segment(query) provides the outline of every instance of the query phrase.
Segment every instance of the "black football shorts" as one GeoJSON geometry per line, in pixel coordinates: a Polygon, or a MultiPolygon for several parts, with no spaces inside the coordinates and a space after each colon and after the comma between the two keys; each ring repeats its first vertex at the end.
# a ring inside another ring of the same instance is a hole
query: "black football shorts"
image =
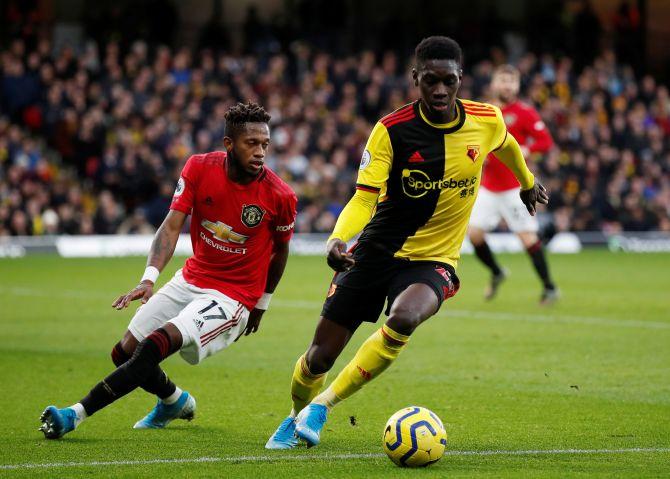
{"type": "Polygon", "coordinates": [[[453,267],[447,264],[428,261],[411,261],[392,257],[373,246],[366,244],[357,244],[353,251],[353,257],[356,263],[350,270],[335,275],[324,303],[321,315],[328,319],[355,331],[362,322],[377,322],[386,302],[387,306],[384,314],[388,315],[395,298],[412,284],[422,283],[431,287],[438,297],[438,310],[443,301],[455,295],[459,288],[460,282],[453,267]]]}

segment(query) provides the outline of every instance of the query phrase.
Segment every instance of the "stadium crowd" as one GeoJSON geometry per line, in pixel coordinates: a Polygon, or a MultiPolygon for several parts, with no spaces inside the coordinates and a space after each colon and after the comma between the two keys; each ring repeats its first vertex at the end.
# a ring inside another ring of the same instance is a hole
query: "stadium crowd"
{"type": "MultiPolygon", "coordinates": [[[[311,49],[305,44],[295,44],[291,51],[260,57],[214,53],[210,50],[172,49],[135,42],[125,51],[113,41],[102,48],[90,41],[81,52],[67,46],[56,52],[49,40],[41,39],[30,49],[23,40],[14,40],[0,55],[0,235],[150,233],[159,225],[168,208],[181,167],[191,154],[223,148],[224,113],[234,102],[250,100],[263,104],[272,116],[272,142],[268,165],[292,184],[299,198],[298,232],[328,232],[351,194],[361,153],[375,120],[417,97],[410,84],[411,58],[400,58],[390,51],[378,57],[371,51],[338,58],[311,49]]],[[[614,52],[607,50],[579,72],[568,57],[526,54],[516,62],[522,73],[522,97],[537,106],[558,146],[544,158],[533,158],[533,165],[553,195],[546,213],[559,231],[670,230],[670,100],[668,89],[648,75],[637,79],[631,68],[618,63],[614,52]]],[[[460,97],[485,100],[490,75],[495,65],[507,61],[502,51],[494,50],[489,60],[466,66],[460,97]]]]}

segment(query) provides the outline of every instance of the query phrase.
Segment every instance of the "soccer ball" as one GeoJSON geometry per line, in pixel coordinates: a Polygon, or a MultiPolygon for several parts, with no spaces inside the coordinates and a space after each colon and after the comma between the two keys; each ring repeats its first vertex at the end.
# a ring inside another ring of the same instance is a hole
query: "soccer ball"
{"type": "Polygon", "coordinates": [[[386,425],[383,435],[383,448],[387,455],[396,465],[403,467],[418,467],[427,466],[438,461],[444,455],[447,435],[442,422],[436,414],[426,408],[411,406],[400,410],[391,416],[386,425]]]}

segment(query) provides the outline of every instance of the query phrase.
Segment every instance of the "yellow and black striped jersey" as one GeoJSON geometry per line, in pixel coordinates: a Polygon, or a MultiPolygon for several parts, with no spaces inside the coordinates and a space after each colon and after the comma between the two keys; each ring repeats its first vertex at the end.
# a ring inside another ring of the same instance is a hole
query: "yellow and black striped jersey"
{"type": "Polygon", "coordinates": [[[373,244],[398,258],[413,260],[443,262],[456,267],[480,182],[483,162],[489,153],[501,147],[505,142],[507,131],[499,108],[489,104],[457,99],[457,118],[449,124],[437,124],[430,122],[421,110],[419,101],[407,105],[381,119],[372,130],[363,155],[356,185],[358,189],[379,194],[375,213],[362,232],[359,241],[373,244]]]}

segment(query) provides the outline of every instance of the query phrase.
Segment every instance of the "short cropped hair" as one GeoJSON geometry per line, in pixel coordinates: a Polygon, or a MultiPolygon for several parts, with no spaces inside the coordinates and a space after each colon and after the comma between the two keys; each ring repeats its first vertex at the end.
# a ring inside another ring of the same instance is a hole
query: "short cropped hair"
{"type": "Polygon", "coordinates": [[[445,36],[431,36],[423,39],[416,47],[415,52],[415,58],[418,65],[428,60],[441,59],[453,60],[462,65],[463,56],[461,48],[455,40],[445,36]]]}
{"type": "Polygon", "coordinates": [[[247,123],[268,123],[271,117],[262,106],[252,102],[246,103],[238,103],[230,108],[225,115],[226,122],[225,131],[225,135],[231,138],[234,138],[243,131],[247,123]]]}
{"type": "Polygon", "coordinates": [[[493,72],[493,76],[503,74],[507,74],[515,76],[516,78],[520,78],[520,71],[514,66],[510,64],[502,64],[495,68],[493,72]]]}

